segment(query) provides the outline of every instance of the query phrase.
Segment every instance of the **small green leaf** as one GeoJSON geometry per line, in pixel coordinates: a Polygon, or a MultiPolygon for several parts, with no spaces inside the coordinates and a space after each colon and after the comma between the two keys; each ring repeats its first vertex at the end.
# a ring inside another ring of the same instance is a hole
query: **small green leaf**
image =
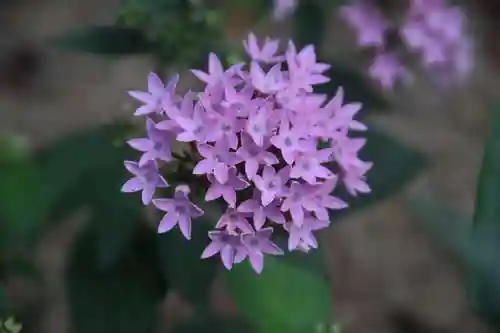
{"type": "Polygon", "coordinates": [[[373,162],[373,167],[367,174],[367,182],[371,188],[371,193],[361,194],[354,198],[347,195],[342,189],[336,190],[336,194],[343,198],[349,203],[349,207],[344,210],[332,212],[330,215],[332,222],[341,216],[366,207],[380,201],[384,200],[399,191],[421,171],[426,167],[427,163],[423,155],[399,143],[394,139],[370,127],[365,135],[366,141],[366,145],[362,149],[360,153],[361,159],[373,162]]]}
{"type": "Polygon", "coordinates": [[[66,283],[69,300],[70,315],[76,333],[105,333],[115,331],[126,333],[149,332],[154,332],[157,317],[156,312],[158,304],[166,294],[167,286],[159,267],[155,239],[156,235],[152,230],[141,227],[135,234],[132,244],[120,258],[115,266],[103,268],[99,263],[99,255],[96,250],[99,241],[91,230],[86,230],[79,235],[70,253],[66,274],[66,283]]]}
{"type": "Polygon", "coordinates": [[[211,288],[219,263],[214,257],[202,260],[201,255],[206,246],[209,244],[208,231],[213,229],[213,225],[208,221],[202,218],[192,220],[192,239],[189,241],[185,239],[178,229],[176,229],[158,236],[159,249],[163,264],[164,269],[172,289],[176,290],[184,297],[196,306],[206,306],[208,301],[211,288]]]}
{"type": "Polygon", "coordinates": [[[307,45],[311,44],[315,46],[318,52],[323,40],[326,26],[327,15],[329,14],[317,1],[305,0],[300,0],[298,5],[294,12],[293,23],[293,39],[297,46],[301,48],[307,45]]]}
{"type": "Polygon", "coordinates": [[[344,99],[346,103],[353,102],[359,102],[363,104],[363,107],[359,115],[364,115],[368,112],[388,110],[388,102],[374,89],[370,80],[358,71],[343,65],[335,61],[323,59],[321,62],[328,63],[331,67],[324,75],[331,79],[328,83],[316,86],[314,92],[322,94],[334,95],[339,87],[342,87],[344,91],[344,99]]]}
{"type": "Polygon", "coordinates": [[[318,323],[327,322],[332,314],[331,293],[328,285],[322,277],[278,258],[272,257],[266,257],[263,273],[259,275],[252,270],[247,262],[237,265],[230,271],[225,274],[230,289],[239,309],[249,323],[253,323],[258,330],[263,333],[288,333],[312,331],[318,323]]]}
{"type": "Polygon", "coordinates": [[[485,145],[482,165],[478,181],[474,216],[473,220],[474,224],[472,232],[472,238],[469,264],[468,285],[467,291],[474,308],[481,317],[498,330],[500,326],[500,267],[497,254],[500,250],[500,207],[499,203],[500,197],[500,104],[493,111],[492,126],[485,145]]]}
{"type": "Polygon", "coordinates": [[[51,44],[63,50],[105,55],[128,55],[133,54],[146,53],[152,50],[152,45],[144,35],[142,31],[137,29],[113,26],[90,26],[73,30],[64,35],[51,40],[51,44]]]}

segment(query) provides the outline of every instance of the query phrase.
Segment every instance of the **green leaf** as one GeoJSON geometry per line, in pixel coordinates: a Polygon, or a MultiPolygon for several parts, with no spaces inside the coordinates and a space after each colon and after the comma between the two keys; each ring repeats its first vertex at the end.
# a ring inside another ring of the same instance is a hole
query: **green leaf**
{"type": "Polygon", "coordinates": [[[100,262],[103,266],[112,265],[121,252],[125,250],[133,235],[133,231],[143,214],[143,207],[137,195],[120,193],[120,187],[130,176],[124,167],[123,162],[133,151],[113,145],[115,137],[123,135],[124,126],[118,123],[113,126],[106,126],[80,133],[73,134],[55,142],[41,153],[39,159],[45,182],[49,184],[52,193],[56,200],[57,205],[53,208],[51,219],[60,220],[72,213],[77,209],[85,206],[90,209],[90,218],[89,222],[99,240],[98,244],[100,256],[100,262]]]}
{"type": "Polygon", "coordinates": [[[491,129],[485,145],[483,159],[478,181],[474,216],[473,221],[477,229],[487,225],[497,228],[497,234],[500,238],[500,205],[497,205],[500,197],[500,108],[500,104],[495,111],[491,129]]]}
{"type": "Polygon", "coordinates": [[[126,333],[140,333],[154,332],[156,321],[156,313],[158,304],[166,294],[167,286],[159,267],[154,231],[144,228],[139,229],[135,234],[132,245],[128,249],[120,258],[115,266],[103,268],[99,263],[99,255],[97,251],[99,240],[94,237],[93,231],[89,229],[79,235],[70,253],[66,274],[66,285],[68,294],[70,315],[76,333],[106,333],[115,331],[126,333]]]}
{"type": "MultiPolygon", "coordinates": [[[[330,278],[325,264],[324,246],[306,253],[301,251],[293,251],[288,253],[278,259],[284,261],[288,264],[292,265],[323,278],[327,284],[330,278]]],[[[282,228],[278,228],[274,230],[273,240],[281,249],[287,249],[289,234],[282,228]]],[[[315,236],[320,240],[322,235],[327,230],[322,230],[315,232],[315,236]]]]}
{"type": "Polygon", "coordinates": [[[360,114],[364,115],[368,112],[386,110],[389,106],[386,100],[374,89],[370,79],[360,73],[358,70],[352,69],[333,60],[322,59],[320,61],[331,65],[331,68],[324,74],[331,79],[328,83],[316,86],[314,92],[322,94],[334,95],[339,87],[343,87],[345,101],[346,103],[353,102],[359,102],[363,104],[363,108],[360,114]]]}
{"type": "Polygon", "coordinates": [[[87,193],[86,201],[91,211],[90,226],[95,233],[98,249],[100,263],[103,267],[114,265],[116,261],[127,248],[131,241],[138,223],[143,219],[144,209],[137,196],[129,195],[120,192],[120,187],[125,179],[129,178],[121,163],[117,163],[116,166],[99,172],[97,171],[90,173],[87,181],[82,182],[81,189],[87,193]]]}
{"type": "Polygon", "coordinates": [[[146,53],[152,50],[152,45],[147,39],[141,30],[130,28],[114,26],[88,26],[90,27],[81,28],[73,30],[64,35],[52,39],[50,42],[56,47],[63,50],[105,55],[128,55],[133,54],[146,53]]]}
{"type": "Polygon", "coordinates": [[[21,248],[25,245],[33,244],[35,240],[44,219],[48,216],[52,202],[42,178],[35,164],[29,159],[0,165],[0,246],[2,252],[21,248]]]}
{"type": "Polygon", "coordinates": [[[347,209],[339,211],[335,211],[330,214],[331,220],[334,221],[341,216],[366,207],[383,200],[395,194],[411,181],[420,172],[428,165],[423,155],[401,144],[394,139],[380,132],[372,127],[365,133],[366,145],[362,149],[360,153],[361,159],[373,162],[373,167],[367,174],[367,182],[371,188],[371,193],[363,194],[353,198],[346,194],[340,186],[337,190],[335,194],[345,199],[350,204],[347,209]]]}
{"type": "Polygon", "coordinates": [[[317,324],[328,321],[332,313],[331,295],[329,286],[322,277],[278,258],[267,256],[262,275],[255,274],[247,262],[237,265],[229,272],[225,274],[230,289],[240,311],[246,318],[248,322],[253,323],[258,330],[263,333],[288,333],[312,331],[317,324]]]}
{"type": "Polygon", "coordinates": [[[481,317],[498,329],[500,325],[500,267],[497,254],[500,250],[500,209],[498,204],[500,199],[500,104],[494,109],[491,129],[485,145],[482,165],[478,181],[472,234],[471,251],[469,263],[468,286],[468,294],[474,308],[481,317]]]}
{"type": "Polygon", "coordinates": [[[315,46],[318,52],[324,38],[327,16],[330,12],[325,11],[323,7],[316,1],[306,0],[301,0],[294,12],[293,23],[293,40],[296,45],[301,48],[307,45],[311,44],[315,46]]]}
{"type": "Polygon", "coordinates": [[[175,325],[172,329],[172,333],[232,333],[243,332],[248,333],[252,332],[250,325],[242,319],[237,317],[235,318],[231,317],[227,318],[209,314],[197,314],[195,318],[185,322],[175,325]]]}
{"type": "Polygon", "coordinates": [[[159,235],[158,238],[159,249],[163,264],[164,269],[172,289],[176,290],[185,298],[196,306],[207,306],[212,285],[219,263],[214,257],[202,260],[200,257],[202,252],[209,243],[208,233],[213,227],[211,223],[202,218],[192,220],[192,239],[189,241],[185,239],[178,229],[159,235]]]}

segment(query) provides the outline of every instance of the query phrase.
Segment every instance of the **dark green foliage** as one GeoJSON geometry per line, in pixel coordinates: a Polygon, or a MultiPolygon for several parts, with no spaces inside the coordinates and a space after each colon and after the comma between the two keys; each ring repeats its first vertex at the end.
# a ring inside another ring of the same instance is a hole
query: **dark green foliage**
{"type": "Polygon", "coordinates": [[[258,331],[263,333],[302,332],[312,331],[317,324],[329,321],[332,314],[331,296],[328,283],[320,275],[312,271],[290,263],[275,257],[268,256],[265,260],[265,268],[260,276],[252,271],[248,262],[237,265],[229,272],[225,272],[225,276],[239,309],[249,322],[253,324],[258,331]]]}
{"type": "Polygon", "coordinates": [[[471,243],[468,260],[469,267],[468,282],[468,295],[476,311],[485,321],[494,326],[497,331],[500,326],[500,264],[497,257],[500,252],[500,207],[499,203],[500,193],[500,107],[494,108],[491,131],[485,145],[484,156],[478,182],[471,243]]]}
{"type": "MultiPolygon", "coordinates": [[[[120,256],[113,266],[104,267],[100,266],[99,240],[92,230],[87,230],[79,235],[70,253],[66,276],[66,282],[69,301],[70,314],[75,332],[88,333],[94,333],[115,331],[120,332],[154,332],[156,321],[157,306],[164,296],[168,287],[159,268],[159,260],[156,249],[155,232],[144,227],[139,227],[132,240],[131,244],[120,256]]],[[[113,234],[107,235],[112,238],[113,234]]]]}
{"type": "Polygon", "coordinates": [[[0,285],[0,316],[2,316],[3,317],[7,308],[7,304],[8,304],[6,295],[2,285],[0,285]]]}
{"type": "Polygon", "coordinates": [[[176,325],[172,328],[172,333],[237,333],[239,332],[252,333],[250,325],[240,318],[227,318],[209,314],[199,314],[194,318],[186,322],[180,323],[176,325]]]}
{"type": "Polygon", "coordinates": [[[317,51],[319,51],[325,35],[329,12],[324,9],[317,1],[309,0],[301,0],[294,12],[293,23],[293,34],[294,42],[297,47],[301,48],[307,45],[311,44],[315,46],[317,51]]]}
{"type": "Polygon", "coordinates": [[[45,182],[49,188],[54,204],[51,218],[60,220],[73,213],[78,209],[83,207],[90,208],[89,226],[95,229],[100,238],[99,245],[102,265],[113,263],[113,257],[117,256],[126,246],[137,223],[142,218],[143,208],[138,197],[133,195],[126,195],[120,192],[121,185],[128,179],[129,175],[123,165],[123,161],[132,155],[132,151],[112,144],[117,134],[117,129],[124,127],[117,123],[117,127],[109,126],[104,126],[88,132],[73,134],[53,143],[50,147],[41,152],[39,159],[45,182]]]}
{"type": "Polygon", "coordinates": [[[141,30],[133,28],[113,26],[89,26],[71,31],[63,35],[52,39],[51,43],[55,46],[63,50],[104,55],[127,55],[143,53],[147,53],[153,49],[153,44],[149,41],[141,30]]]}
{"type": "Polygon", "coordinates": [[[151,40],[156,44],[151,52],[156,59],[163,64],[174,64],[178,67],[182,66],[191,68],[203,62],[209,52],[219,53],[219,50],[224,49],[222,21],[218,11],[213,10],[206,1],[164,0],[124,0],[118,19],[120,25],[140,30],[151,40]]]}
{"type": "Polygon", "coordinates": [[[47,189],[38,170],[31,159],[24,159],[19,161],[9,163],[1,164],[0,169],[0,248],[3,254],[8,250],[19,249],[23,247],[26,242],[32,243],[38,232],[40,232],[41,222],[47,216],[50,206],[50,199],[47,195],[47,189]]]}
{"type": "Polygon", "coordinates": [[[176,290],[186,299],[190,301],[197,306],[203,306],[208,304],[212,283],[220,263],[216,257],[200,260],[201,253],[210,242],[207,235],[209,230],[213,229],[212,221],[208,221],[203,217],[192,221],[192,238],[190,241],[186,240],[177,228],[169,232],[162,234],[157,237],[162,264],[172,288],[176,290]]]}

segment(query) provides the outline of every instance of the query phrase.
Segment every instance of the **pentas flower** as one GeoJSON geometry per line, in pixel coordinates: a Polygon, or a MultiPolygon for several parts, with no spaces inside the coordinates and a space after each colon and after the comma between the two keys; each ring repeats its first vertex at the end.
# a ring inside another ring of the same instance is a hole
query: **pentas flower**
{"type": "Polygon", "coordinates": [[[382,14],[375,6],[372,0],[359,0],[341,10],[341,16],[357,31],[359,47],[373,47],[377,54],[369,69],[369,73],[372,78],[380,82],[383,89],[392,89],[396,82],[406,79],[408,72],[401,60],[401,52],[403,48],[418,55],[422,64],[429,72],[431,76],[441,76],[440,81],[450,83],[454,79],[465,77],[470,71],[473,63],[471,41],[466,34],[466,24],[465,15],[459,7],[451,7],[448,0],[410,0],[404,22],[398,27],[386,21],[382,14]],[[398,34],[403,45],[399,46],[388,44],[388,37],[390,33],[398,34]]]}
{"type": "MultiPolygon", "coordinates": [[[[157,159],[168,162],[172,159],[170,145],[174,137],[172,129],[168,130],[164,130],[158,129],[155,123],[151,119],[147,118],[146,127],[148,135],[148,138],[141,138],[129,140],[127,143],[134,149],[144,152],[139,161],[139,165],[143,165],[149,161],[157,159]]],[[[162,128],[167,129],[165,121],[162,128]]]]}
{"type": "Polygon", "coordinates": [[[370,46],[378,47],[383,46],[385,42],[385,35],[389,27],[389,23],[385,19],[380,11],[370,1],[356,3],[355,5],[347,6],[341,9],[341,14],[354,29],[356,30],[358,39],[358,44],[363,47],[372,47],[370,46]]]}
{"type": "Polygon", "coordinates": [[[148,76],[148,92],[136,91],[129,91],[129,95],[145,104],[136,110],[135,115],[145,115],[153,113],[160,112],[165,103],[167,104],[172,102],[172,97],[180,76],[174,76],[165,86],[159,77],[154,73],[150,73],[148,76]]]}
{"type": "Polygon", "coordinates": [[[140,166],[138,163],[131,161],[125,161],[124,165],[128,171],[132,173],[134,177],[130,179],[122,186],[121,191],[126,193],[133,192],[142,191],[142,202],[146,205],[150,203],[153,197],[156,188],[164,188],[168,186],[168,184],[164,178],[160,175],[159,170],[155,161],[147,161],[144,165],[140,166]]]}
{"type": "Polygon", "coordinates": [[[159,233],[179,229],[186,239],[191,239],[191,229],[199,223],[210,223],[198,220],[204,213],[199,207],[203,201],[222,213],[213,221],[213,229],[207,236],[211,241],[200,257],[207,258],[219,255],[225,268],[230,269],[236,264],[247,261],[258,274],[263,271],[266,255],[276,256],[285,253],[274,242],[276,230],[280,229],[289,236],[288,251],[308,251],[318,247],[314,232],[329,226],[329,210],[347,209],[348,203],[334,195],[337,186],[343,186],[353,196],[371,191],[365,179],[372,163],[359,159],[358,153],[366,141],[360,137],[350,138],[350,130],[363,131],[367,128],[355,118],[363,106],[359,103],[343,103],[344,93],[340,87],[333,98],[314,93],[314,86],[330,80],[325,74],[330,65],[317,62],[314,47],[310,46],[297,50],[293,42],[289,42],[285,53],[278,53],[278,42],[268,39],[261,49],[255,35],[251,34],[244,44],[251,59],[249,63],[235,65],[226,69],[215,54],[209,54],[208,71],[191,70],[205,85],[201,92],[175,93],[176,75],[164,89],[155,75],[150,74],[151,102],[147,107],[151,112],[139,112],[135,115],[149,115],[146,119],[147,138],[137,138],[129,141],[130,146],[142,153],[139,162],[126,162],[125,166],[135,176],[122,187],[123,192],[141,191],[144,204],[153,201],[154,206],[165,213],[158,226],[159,233]],[[168,186],[158,167],[169,163],[175,163],[175,168],[168,168],[164,176],[176,187],[172,198],[153,198],[156,189],[168,186]],[[190,186],[202,195],[190,195],[190,186]],[[184,184],[179,185],[177,174],[182,175],[184,184]]]}
{"type": "Polygon", "coordinates": [[[400,60],[396,55],[388,53],[384,53],[386,54],[381,54],[375,57],[369,69],[369,73],[371,77],[379,81],[382,87],[386,89],[392,89],[396,81],[404,77],[407,71],[405,67],[402,64],[400,60]]]}
{"type": "Polygon", "coordinates": [[[191,237],[191,218],[196,218],[202,216],[204,212],[188,199],[189,188],[185,186],[178,186],[175,190],[175,194],[173,199],[157,199],[153,200],[153,204],[160,210],[167,212],[164,217],[160,222],[158,229],[159,234],[171,230],[174,226],[178,225],[185,238],[189,240],[191,237]]]}
{"type": "Polygon", "coordinates": [[[274,2],[274,6],[273,15],[275,19],[275,20],[280,21],[293,12],[298,4],[298,0],[273,0],[274,2]]]}
{"type": "Polygon", "coordinates": [[[257,37],[252,33],[250,33],[247,41],[244,41],[244,46],[246,51],[252,60],[272,64],[278,62],[282,60],[281,58],[276,56],[278,50],[279,42],[278,40],[273,40],[267,37],[264,42],[264,43],[261,49],[258,44],[257,37]]]}

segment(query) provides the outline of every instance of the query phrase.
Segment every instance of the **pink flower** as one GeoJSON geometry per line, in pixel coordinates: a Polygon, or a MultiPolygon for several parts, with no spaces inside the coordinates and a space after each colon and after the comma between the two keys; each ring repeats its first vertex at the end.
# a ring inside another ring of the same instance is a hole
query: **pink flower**
{"type": "Polygon", "coordinates": [[[269,166],[280,163],[276,156],[267,150],[271,144],[269,142],[263,143],[263,147],[259,147],[246,133],[241,133],[241,147],[235,153],[244,161],[245,165],[245,172],[248,179],[252,180],[257,173],[260,165],[263,164],[269,166]]]}
{"type": "Polygon", "coordinates": [[[275,63],[281,61],[282,58],[275,55],[278,50],[279,44],[279,40],[273,40],[267,37],[266,38],[262,47],[262,48],[259,47],[256,36],[252,33],[250,33],[247,40],[243,42],[246,52],[250,56],[252,60],[261,62],[266,63],[275,63]]]}
{"type": "Polygon", "coordinates": [[[231,269],[234,263],[238,263],[244,260],[247,254],[245,247],[242,245],[240,236],[224,231],[217,230],[209,232],[208,236],[211,240],[211,242],[204,251],[201,256],[202,259],[208,258],[220,252],[221,259],[223,264],[228,270],[231,269]]]}
{"type": "Polygon", "coordinates": [[[155,161],[147,161],[144,165],[140,166],[135,162],[129,161],[125,161],[125,168],[135,176],[130,179],[122,186],[121,191],[126,193],[142,191],[142,201],[145,206],[152,200],[156,188],[163,188],[168,187],[168,184],[164,178],[160,175],[155,161]]]}
{"type": "Polygon", "coordinates": [[[389,27],[389,23],[384,19],[381,12],[372,5],[367,2],[362,2],[344,7],[341,10],[341,14],[356,31],[358,35],[358,44],[363,47],[368,47],[372,46],[377,47],[383,46],[385,42],[385,34],[389,27]]]}
{"type": "Polygon", "coordinates": [[[328,226],[328,214],[330,210],[346,209],[347,204],[332,194],[337,185],[344,186],[353,196],[370,191],[365,178],[371,164],[360,159],[357,154],[364,144],[364,138],[349,138],[349,130],[366,130],[365,126],[355,119],[361,108],[361,103],[344,103],[342,88],[329,102],[326,95],[313,93],[315,86],[330,81],[325,73],[331,66],[317,62],[314,46],[306,46],[298,51],[291,40],[285,53],[278,53],[278,41],[267,39],[261,48],[254,34],[250,34],[244,45],[251,58],[249,64],[237,64],[225,70],[215,53],[209,55],[207,71],[191,70],[205,85],[200,92],[189,91],[181,97],[174,90],[178,80],[177,75],[164,87],[157,77],[150,75],[148,93],[132,94],[146,103],[138,114],[154,114],[155,121],[146,118],[148,137],[129,140],[129,145],[143,153],[138,162],[125,162],[126,168],[135,175],[123,185],[122,192],[142,192],[142,201],[146,206],[152,199],[155,206],[166,213],[158,225],[158,232],[167,232],[178,226],[185,238],[190,239],[192,223],[207,223],[194,221],[204,213],[194,202],[201,199],[193,196],[193,202],[188,198],[189,186],[204,194],[204,200],[222,209],[222,214],[208,236],[211,241],[200,256],[206,258],[219,254],[223,264],[228,270],[247,258],[256,273],[262,273],[265,255],[280,255],[284,253],[273,241],[273,233],[279,228],[289,235],[289,250],[307,251],[318,246],[313,232],[328,226]],[[189,184],[177,187],[173,197],[153,199],[156,189],[168,186],[160,172],[159,165],[175,163],[172,168],[163,168],[172,183],[181,179],[189,184]]]}
{"type": "Polygon", "coordinates": [[[139,160],[139,165],[141,166],[150,161],[157,159],[168,162],[172,159],[170,146],[175,136],[172,131],[158,129],[156,125],[152,120],[148,118],[146,124],[148,138],[144,138],[132,139],[127,142],[131,147],[144,153],[139,160]]]}
{"type": "Polygon", "coordinates": [[[172,95],[179,79],[179,76],[174,76],[165,87],[161,80],[156,74],[151,72],[148,76],[148,92],[136,91],[129,91],[129,95],[145,104],[137,109],[134,115],[139,116],[145,115],[153,113],[159,113],[161,110],[163,101],[172,95]]]}
{"type": "Polygon", "coordinates": [[[369,69],[369,73],[372,78],[379,81],[383,88],[388,89],[392,88],[397,80],[405,75],[406,70],[396,56],[392,54],[379,54],[373,61],[369,69]]]}
{"type": "Polygon", "coordinates": [[[257,189],[262,193],[261,200],[262,205],[265,206],[269,205],[272,201],[283,193],[284,188],[284,184],[288,181],[289,177],[289,167],[286,167],[276,172],[274,168],[269,166],[265,166],[263,171],[262,176],[256,175],[253,180],[257,189]]]}
{"type": "Polygon", "coordinates": [[[274,243],[270,239],[273,232],[273,228],[266,228],[250,233],[246,233],[241,236],[241,243],[245,246],[249,260],[253,269],[259,274],[262,272],[264,263],[264,254],[278,255],[282,255],[283,251],[274,243]]]}
{"type": "Polygon", "coordinates": [[[275,20],[279,21],[283,20],[286,16],[292,13],[295,9],[297,5],[297,0],[274,0],[274,8],[273,15],[275,19],[275,20]]]}
{"type": "Polygon", "coordinates": [[[300,248],[306,252],[311,248],[318,249],[318,243],[313,233],[313,231],[319,230],[328,227],[329,221],[320,220],[313,217],[308,214],[304,219],[302,225],[298,225],[294,223],[288,223],[286,226],[290,234],[288,242],[288,246],[289,252],[300,248]]]}
{"type": "Polygon", "coordinates": [[[253,222],[255,230],[260,230],[265,224],[267,219],[279,224],[285,224],[285,219],[278,206],[280,201],[276,199],[266,206],[262,206],[261,201],[261,193],[256,190],[252,199],[247,200],[241,203],[237,210],[244,213],[253,213],[253,222]]]}
{"type": "Polygon", "coordinates": [[[189,240],[191,237],[191,218],[196,218],[202,216],[204,212],[200,208],[195,205],[188,199],[189,189],[187,186],[178,186],[175,191],[175,195],[173,199],[157,199],[153,200],[153,204],[160,210],[167,212],[164,217],[160,222],[158,229],[158,233],[163,233],[172,229],[175,225],[179,225],[181,231],[185,238],[189,240]]]}
{"type": "Polygon", "coordinates": [[[236,191],[242,190],[248,187],[249,183],[237,176],[237,172],[235,168],[231,168],[228,172],[228,177],[227,181],[223,184],[219,182],[212,176],[208,176],[208,180],[212,183],[208,189],[205,196],[205,201],[211,201],[216,199],[222,197],[230,207],[235,207],[236,203],[236,191]]]}
{"type": "Polygon", "coordinates": [[[231,152],[226,140],[219,140],[214,147],[207,144],[198,144],[198,152],[206,159],[202,159],[193,169],[193,174],[198,175],[209,174],[213,174],[218,182],[224,184],[228,179],[229,169],[241,161],[235,152],[231,152]]]}
{"type": "Polygon", "coordinates": [[[462,78],[470,72],[473,62],[472,56],[471,43],[465,32],[466,24],[465,16],[460,8],[450,6],[446,0],[410,0],[409,6],[405,20],[399,27],[393,26],[384,19],[380,11],[368,0],[360,0],[355,4],[342,8],[341,14],[358,33],[358,44],[362,47],[377,47],[377,54],[368,71],[371,77],[379,82],[384,89],[392,89],[396,81],[408,78],[408,72],[401,60],[395,53],[401,54],[404,48],[420,57],[422,65],[429,71],[431,77],[443,83],[451,83],[452,79],[462,78]],[[394,35],[398,33],[403,44],[402,47],[386,44],[387,35],[394,35]]]}

